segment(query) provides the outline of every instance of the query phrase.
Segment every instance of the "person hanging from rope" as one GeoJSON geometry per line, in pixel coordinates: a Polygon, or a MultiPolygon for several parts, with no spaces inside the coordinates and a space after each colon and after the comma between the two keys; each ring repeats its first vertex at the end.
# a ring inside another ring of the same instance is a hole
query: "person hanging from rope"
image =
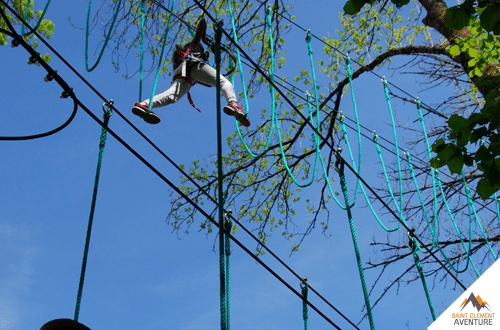
{"type": "MultiPolygon", "coordinates": [[[[160,118],[157,114],[153,112],[154,108],[161,107],[175,103],[187,93],[190,103],[194,107],[189,91],[192,86],[197,83],[209,87],[214,87],[216,84],[216,70],[207,63],[208,56],[200,42],[203,41],[206,45],[210,45],[206,34],[207,22],[202,18],[199,22],[193,39],[183,47],[181,45],[177,45],[172,57],[173,66],[174,68],[172,85],[164,92],[153,97],[152,108],[148,113],[150,99],[144,101],[135,103],[132,109],[133,114],[142,117],[148,124],[156,124],[160,122],[160,118]]],[[[250,122],[243,108],[236,103],[237,99],[232,83],[222,75],[219,75],[220,84],[222,93],[228,103],[223,109],[226,114],[234,117],[238,120],[240,124],[246,127],[250,127],[250,122]]]]}

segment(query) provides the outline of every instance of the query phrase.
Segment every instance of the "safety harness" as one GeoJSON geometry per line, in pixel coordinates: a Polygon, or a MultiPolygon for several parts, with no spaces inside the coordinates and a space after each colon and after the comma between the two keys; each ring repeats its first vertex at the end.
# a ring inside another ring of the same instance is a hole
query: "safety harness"
{"type": "MultiPolygon", "coordinates": [[[[191,87],[196,84],[188,75],[188,65],[195,63],[206,63],[205,57],[207,58],[206,54],[203,54],[199,52],[193,52],[188,48],[182,56],[181,71],[180,75],[175,76],[173,80],[184,79],[189,83],[191,87]]],[[[191,106],[200,112],[202,111],[195,106],[190,93],[188,90],[187,96],[191,106]]],[[[207,87],[211,87],[200,82],[197,82],[207,87]]]]}

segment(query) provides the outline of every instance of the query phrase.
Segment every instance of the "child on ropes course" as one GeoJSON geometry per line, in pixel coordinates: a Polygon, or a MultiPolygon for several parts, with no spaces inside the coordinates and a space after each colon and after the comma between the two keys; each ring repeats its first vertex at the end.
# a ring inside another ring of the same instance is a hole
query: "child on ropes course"
{"type": "MultiPolygon", "coordinates": [[[[176,102],[187,93],[190,103],[194,107],[189,91],[191,86],[198,83],[208,87],[212,87],[216,85],[216,70],[205,62],[208,58],[208,54],[200,43],[201,39],[207,45],[209,45],[206,35],[206,31],[207,25],[205,20],[201,19],[198,24],[195,35],[192,40],[183,47],[176,45],[176,49],[173,54],[172,59],[174,69],[172,85],[164,92],[153,97],[152,102],[152,108],[162,107],[176,102]]],[[[237,99],[231,82],[222,75],[219,76],[221,91],[228,103],[223,109],[226,114],[234,117],[238,120],[240,124],[246,127],[250,126],[250,122],[248,118],[244,113],[244,109],[237,105],[237,99]]],[[[133,114],[142,117],[148,124],[156,124],[160,122],[160,117],[152,111],[148,112],[150,99],[135,103],[132,109],[133,114]]]]}

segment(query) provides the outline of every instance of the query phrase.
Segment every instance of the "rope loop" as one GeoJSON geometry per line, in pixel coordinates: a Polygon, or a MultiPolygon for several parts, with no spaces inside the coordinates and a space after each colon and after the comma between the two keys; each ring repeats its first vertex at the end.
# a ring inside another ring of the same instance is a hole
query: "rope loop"
{"type": "Polygon", "coordinates": [[[108,117],[109,116],[112,114],[112,108],[114,103],[113,99],[110,99],[110,100],[104,103],[103,104],[102,108],[105,115],[109,113],[108,117]]]}
{"type": "Polygon", "coordinates": [[[337,158],[335,164],[334,163],[335,170],[339,173],[343,173],[344,171],[344,160],[341,156],[340,153],[342,152],[342,148],[340,147],[339,146],[336,152],[335,150],[335,154],[337,158]]]}
{"type": "Polygon", "coordinates": [[[416,248],[416,244],[414,236],[415,229],[413,227],[410,232],[409,230],[408,233],[407,232],[409,242],[408,245],[411,251],[414,252],[416,248]]]}

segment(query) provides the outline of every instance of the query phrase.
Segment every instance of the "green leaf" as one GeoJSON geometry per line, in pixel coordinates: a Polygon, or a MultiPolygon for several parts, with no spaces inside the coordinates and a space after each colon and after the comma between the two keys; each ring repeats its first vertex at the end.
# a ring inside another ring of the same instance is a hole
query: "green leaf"
{"type": "Polygon", "coordinates": [[[464,158],[464,164],[468,166],[473,166],[474,162],[473,156],[472,158],[470,155],[465,155],[464,158]]]}
{"type": "Polygon", "coordinates": [[[467,120],[463,117],[459,115],[455,114],[454,114],[447,121],[450,128],[456,131],[459,131],[463,129],[467,126],[467,120]]]}
{"type": "Polygon", "coordinates": [[[449,50],[450,55],[452,55],[454,57],[460,55],[461,51],[460,52],[460,47],[457,45],[453,45],[449,50]]]}
{"type": "Polygon", "coordinates": [[[478,182],[476,190],[480,197],[484,200],[486,200],[498,190],[498,187],[493,186],[487,179],[483,178],[478,182]]]}
{"type": "Polygon", "coordinates": [[[452,173],[460,174],[462,170],[464,163],[464,158],[462,154],[454,154],[447,162],[447,164],[450,171],[452,173]]]}
{"type": "Polygon", "coordinates": [[[473,131],[470,136],[470,142],[472,143],[476,143],[481,139],[488,134],[488,130],[484,127],[480,127],[479,129],[473,130],[473,131]]]}
{"type": "Polygon", "coordinates": [[[495,77],[487,75],[488,76],[484,76],[478,79],[477,84],[478,84],[490,90],[500,86],[500,79],[497,78],[499,77],[495,77]]]}
{"type": "Polygon", "coordinates": [[[466,9],[459,6],[453,6],[455,7],[448,8],[446,12],[444,20],[445,22],[445,26],[448,28],[460,30],[461,29],[468,25],[471,15],[467,13],[466,9]]]}
{"type": "Polygon", "coordinates": [[[490,7],[484,9],[480,15],[480,19],[481,25],[484,29],[490,32],[494,30],[496,25],[500,22],[500,14],[498,10],[499,9],[494,7],[496,6],[488,6],[490,7]]]}
{"type": "Polygon", "coordinates": [[[479,113],[473,113],[468,119],[468,125],[472,127],[479,123],[483,120],[485,116],[483,114],[479,113]]]}
{"type": "Polygon", "coordinates": [[[442,150],[446,145],[445,141],[442,138],[435,141],[432,146],[432,151],[437,153],[438,152],[442,150]]]}
{"type": "Polygon", "coordinates": [[[445,165],[445,162],[442,161],[436,158],[432,158],[430,161],[431,166],[434,168],[439,168],[445,165]]]}
{"type": "Polygon", "coordinates": [[[478,51],[474,48],[469,48],[468,51],[469,56],[474,57],[472,58],[477,58],[478,56],[478,51]]]}
{"type": "Polygon", "coordinates": [[[468,67],[474,67],[478,61],[477,59],[472,59],[468,61],[468,67]]]}
{"type": "Polygon", "coordinates": [[[456,142],[458,147],[464,147],[468,144],[470,136],[471,130],[470,128],[466,126],[464,129],[459,131],[457,135],[457,140],[456,142]]]}
{"type": "Polygon", "coordinates": [[[480,162],[487,161],[492,158],[488,150],[485,146],[481,146],[477,151],[474,158],[475,158],[475,161],[479,163],[480,162]]]}
{"type": "Polygon", "coordinates": [[[455,145],[451,144],[447,144],[445,148],[440,152],[438,154],[438,158],[445,162],[449,160],[456,152],[457,151],[457,147],[455,145]]]}
{"type": "Polygon", "coordinates": [[[406,5],[411,1],[409,0],[391,0],[393,4],[394,3],[398,8],[400,8],[405,5],[406,5]]]}
{"type": "Polygon", "coordinates": [[[368,3],[368,1],[362,0],[349,0],[345,5],[343,8],[345,13],[348,15],[353,15],[357,14],[366,3],[368,3]]]}

